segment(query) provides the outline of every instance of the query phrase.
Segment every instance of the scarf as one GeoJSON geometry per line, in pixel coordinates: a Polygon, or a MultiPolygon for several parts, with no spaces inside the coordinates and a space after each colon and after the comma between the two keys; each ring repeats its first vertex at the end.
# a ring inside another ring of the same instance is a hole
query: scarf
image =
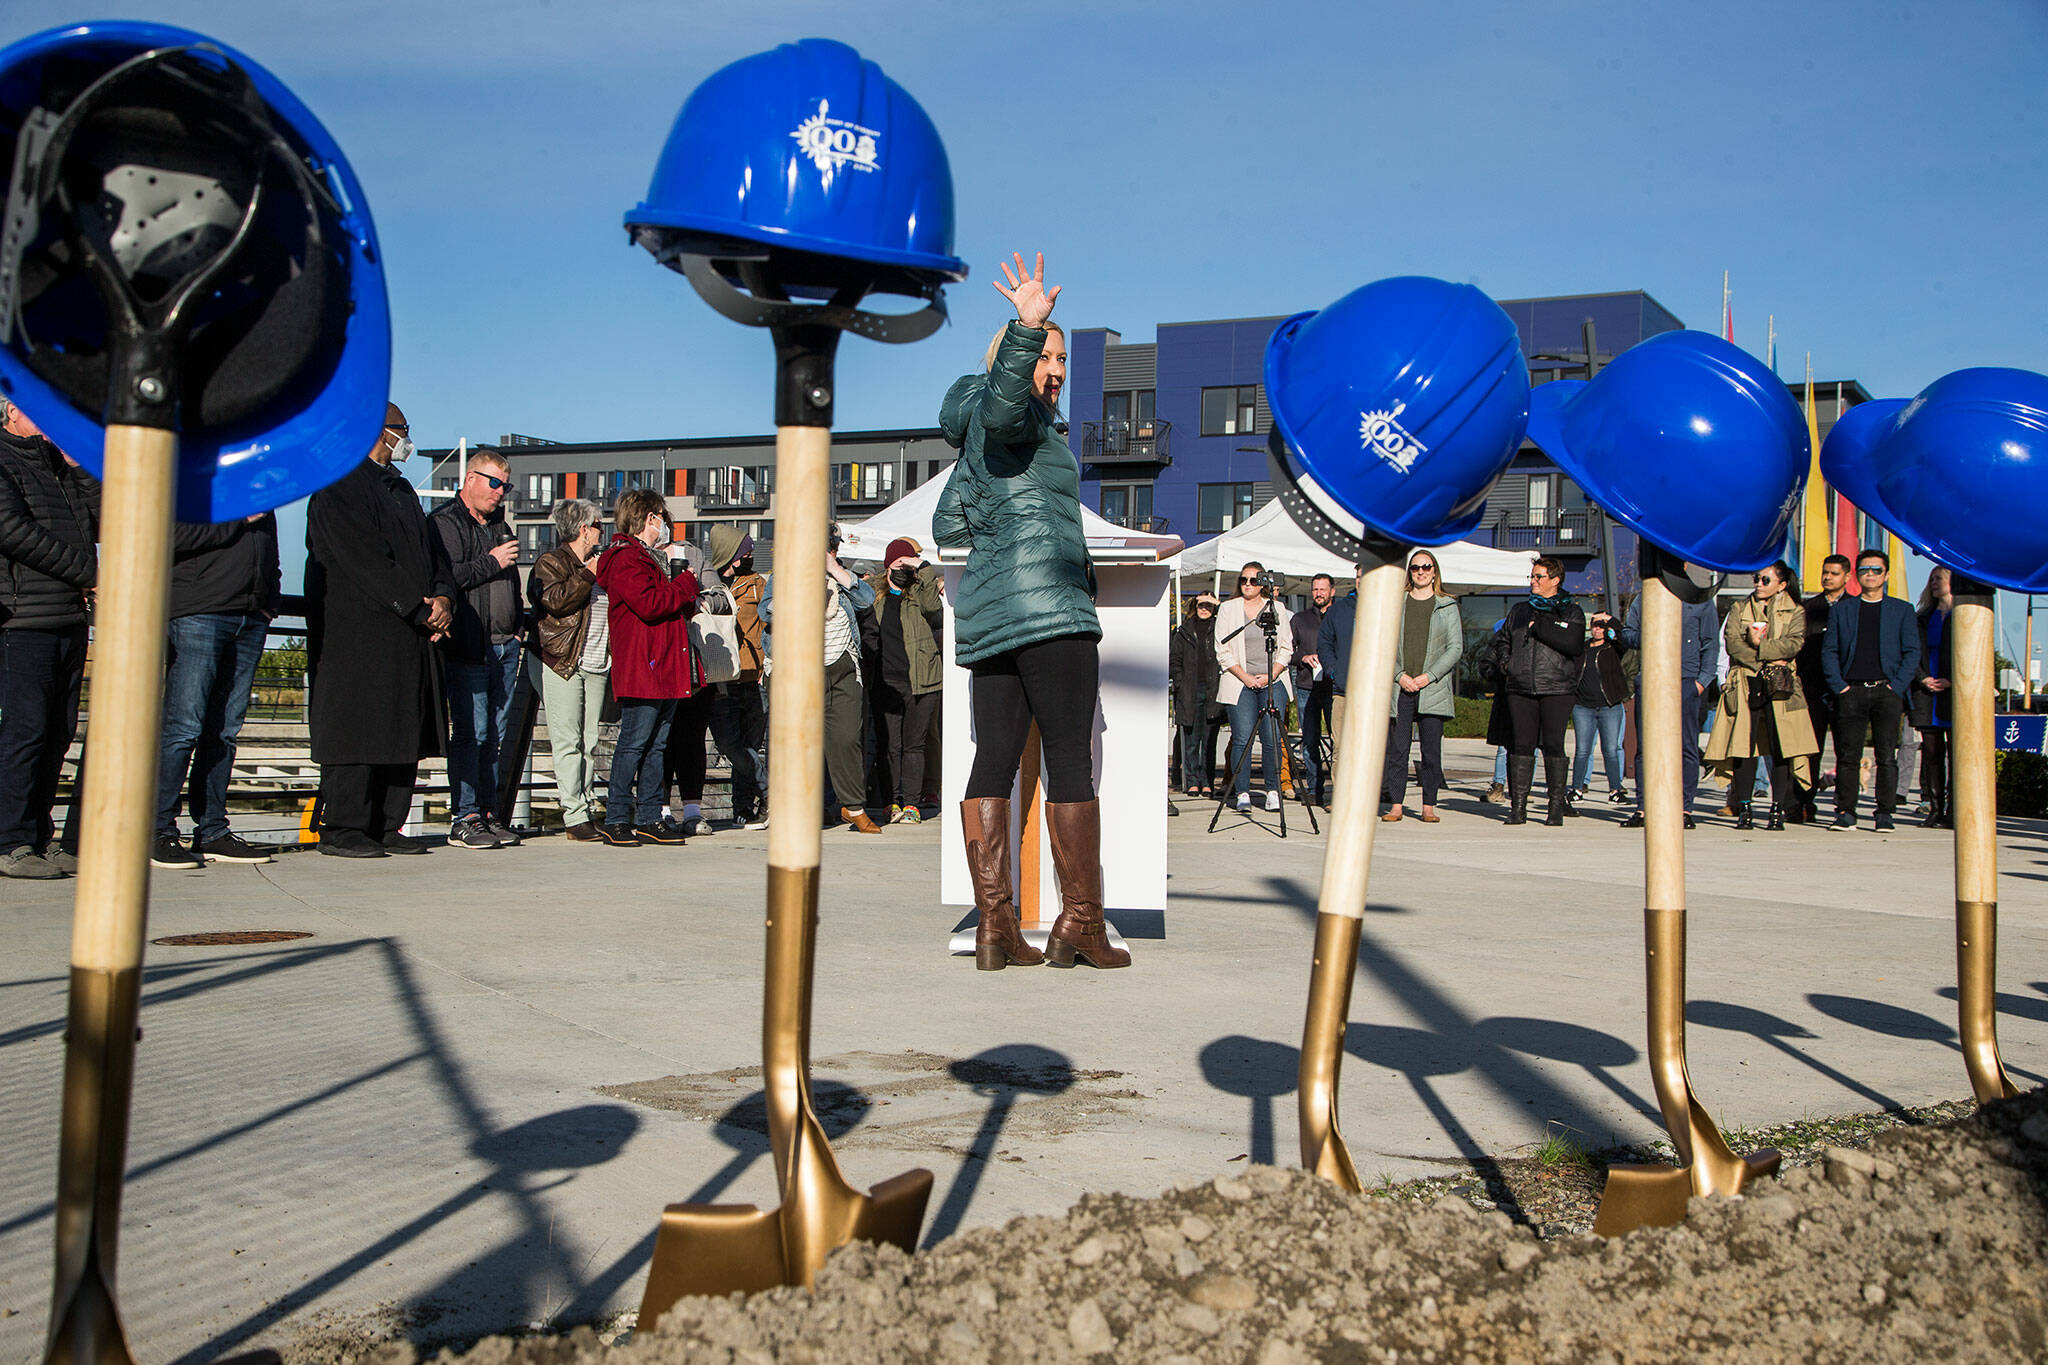
{"type": "Polygon", "coordinates": [[[1560,589],[1558,593],[1551,597],[1544,597],[1531,592],[1528,599],[1530,605],[1538,611],[1549,612],[1571,604],[1572,599],[1569,593],[1560,589]]]}

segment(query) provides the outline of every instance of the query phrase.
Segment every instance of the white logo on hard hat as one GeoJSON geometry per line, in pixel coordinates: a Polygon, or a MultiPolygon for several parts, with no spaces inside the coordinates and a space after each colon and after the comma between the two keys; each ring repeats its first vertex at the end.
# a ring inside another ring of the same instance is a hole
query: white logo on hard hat
{"type": "Polygon", "coordinates": [[[1403,474],[1409,473],[1418,457],[1428,450],[1395,420],[1405,411],[1405,403],[1397,402],[1390,411],[1367,412],[1362,414],[1360,432],[1363,445],[1403,474]]]}
{"type": "Polygon", "coordinates": [[[877,149],[880,133],[845,120],[830,118],[828,103],[821,98],[816,113],[803,121],[791,135],[802,151],[820,170],[828,183],[836,170],[848,166],[867,173],[878,169],[877,149]]]}

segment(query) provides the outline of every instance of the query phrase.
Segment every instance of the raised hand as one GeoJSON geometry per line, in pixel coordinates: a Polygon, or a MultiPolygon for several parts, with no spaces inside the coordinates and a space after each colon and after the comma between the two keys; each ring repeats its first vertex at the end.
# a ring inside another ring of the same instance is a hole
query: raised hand
{"type": "Polygon", "coordinates": [[[992,281],[993,287],[1015,306],[1020,324],[1039,329],[1051,315],[1061,289],[1059,285],[1046,290],[1043,283],[1043,255],[1037,252],[1035,266],[1027,272],[1021,253],[1013,253],[1015,271],[1009,262],[1000,262],[999,266],[1008,282],[1008,288],[1003,282],[992,281]]]}

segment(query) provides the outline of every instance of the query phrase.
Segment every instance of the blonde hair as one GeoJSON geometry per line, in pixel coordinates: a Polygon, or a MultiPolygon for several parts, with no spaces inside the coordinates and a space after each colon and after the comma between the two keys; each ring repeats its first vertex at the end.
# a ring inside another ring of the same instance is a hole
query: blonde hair
{"type": "Polygon", "coordinates": [[[465,474],[473,474],[486,467],[493,467],[510,472],[509,461],[498,449],[488,446],[478,446],[470,455],[466,464],[465,474]]]}
{"type": "MultiPolygon", "coordinates": [[[[992,371],[997,353],[1007,333],[1007,321],[996,332],[989,342],[984,358],[984,372],[992,371]]],[[[1042,330],[1052,333],[1058,333],[1064,341],[1067,335],[1060,323],[1049,318],[1042,325],[1042,330]]]]}

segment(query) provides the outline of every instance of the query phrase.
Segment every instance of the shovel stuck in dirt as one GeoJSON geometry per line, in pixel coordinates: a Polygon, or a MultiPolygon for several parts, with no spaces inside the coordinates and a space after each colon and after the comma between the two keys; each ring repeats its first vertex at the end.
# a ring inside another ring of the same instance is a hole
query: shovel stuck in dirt
{"type": "Polygon", "coordinates": [[[2014,1097],[2020,1092],[2003,1067],[1996,1035],[1996,972],[1997,887],[1993,588],[1953,574],[1954,607],[1951,617],[1953,771],[1952,790],[1958,977],[1959,1034],[1972,1090],[1978,1102],[2014,1097]]]}
{"type": "Polygon", "coordinates": [[[1646,874],[1645,928],[1648,975],[1649,1062],[1660,1109],[1680,1162],[1675,1166],[1612,1166],[1593,1229],[1600,1236],[1617,1236],[1643,1226],[1671,1226],[1683,1221],[1687,1200],[1696,1195],[1733,1195],[1779,1169],[1780,1156],[1772,1150],[1741,1157],[1732,1151],[1691,1087],[1685,1056],[1685,907],[1681,754],[1682,707],[1679,668],[1682,628],[1680,600],[1658,576],[1644,572],[1642,590],[1641,745],[1646,874]]]}
{"type": "MultiPolygon", "coordinates": [[[[774,601],[779,656],[770,681],[771,808],[778,817],[770,824],[763,1027],[764,1087],[770,1140],[782,1204],[766,1211],[749,1205],[669,1205],[661,1220],[638,1321],[649,1326],[681,1296],[751,1292],[786,1284],[808,1285],[830,1251],[852,1240],[886,1242],[914,1250],[934,1178],[930,1170],[912,1169],[862,1193],[846,1182],[813,1107],[809,1074],[809,1040],[821,852],[820,811],[824,801],[822,739],[829,428],[783,425],[778,428],[777,555],[783,566],[774,601]]],[[[833,332],[821,332],[823,383],[829,395],[833,332]]]]}
{"type": "Polygon", "coordinates": [[[1368,884],[1388,732],[1383,714],[1368,700],[1390,695],[1394,687],[1407,556],[1404,549],[1378,554],[1367,550],[1358,584],[1357,615],[1346,681],[1346,697],[1359,699],[1346,707],[1339,743],[1339,774],[1319,896],[1313,963],[1299,1068],[1298,1107],[1303,1167],[1355,1193],[1364,1189],[1337,1124],[1337,1092],[1368,884]]]}

